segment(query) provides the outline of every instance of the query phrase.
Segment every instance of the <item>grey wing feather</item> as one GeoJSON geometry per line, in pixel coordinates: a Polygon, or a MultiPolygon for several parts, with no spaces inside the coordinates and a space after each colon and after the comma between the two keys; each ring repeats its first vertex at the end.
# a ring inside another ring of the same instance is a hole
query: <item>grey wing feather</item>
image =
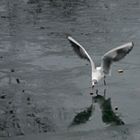
{"type": "Polygon", "coordinates": [[[71,44],[71,45],[73,49],[80,58],[88,60],[91,64],[93,68],[94,67],[95,69],[95,64],[93,62],[91,58],[87,52],[82,45],[81,45],[75,40],[70,36],[68,36],[68,39],[71,44]]]}
{"type": "Polygon", "coordinates": [[[101,65],[105,74],[109,74],[111,65],[113,62],[116,62],[124,58],[132,49],[134,45],[133,42],[128,42],[130,43],[127,43],[123,45],[111,50],[104,54],[103,58],[102,59],[102,63],[101,65]]]}

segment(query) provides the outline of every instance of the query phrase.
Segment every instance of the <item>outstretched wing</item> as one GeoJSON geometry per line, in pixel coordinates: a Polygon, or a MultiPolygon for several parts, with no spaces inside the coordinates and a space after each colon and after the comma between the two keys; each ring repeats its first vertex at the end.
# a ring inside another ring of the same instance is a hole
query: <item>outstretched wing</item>
{"type": "Polygon", "coordinates": [[[124,58],[132,49],[134,45],[133,42],[128,42],[130,43],[127,43],[123,45],[111,50],[104,54],[104,56],[102,58],[102,63],[101,65],[103,70],[105,74],[109,74],[110,69],[112,62],[116,62],[124,58]]]}
{"type": "Polygon", "coordinates": [[[82,45],[81,45],[75,40],[70,36],[68,36],[68,39],[71,44],[71,45],[73,49],[80,58],[85,59],[89,61],[91,64],[93,69],[94,68],[95,70],[95,65],[91,58],[87,52],[82,45]]]}

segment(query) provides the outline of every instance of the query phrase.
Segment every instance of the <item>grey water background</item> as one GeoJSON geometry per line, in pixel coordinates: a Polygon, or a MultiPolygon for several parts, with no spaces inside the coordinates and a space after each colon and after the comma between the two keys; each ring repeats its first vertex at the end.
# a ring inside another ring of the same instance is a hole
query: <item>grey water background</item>
{"type": "MultiPolygon", "coordinates": [[[[85,123],[69,128],[68,127],[77,113],[83,110],[91,104],[91,97],[89,93],[91,92],[90,73],[90,65],[75,55],[66,38],[65,34],[70,34],[83,45],[98,65],[100,64],[101,56],[107,51],[126,42],[133,41],[135,45],[131,53],[122,61],[113,65],[112,70],[112,76],[107,78],[107,92],[106,96],[111,98],[112,106],[113,108],[118,107],[118,113],[125,124],[132,124],[140,121],[140,111],[139,107],[140,103],[140,89],[139,85],[140,73],[140,63],[139,59],[140,53],[139,41],[140,31],[140,4],[139,0],[107,0],[109,1],[101,0],[29,0],[0,0],[0,85],[0,136],[9,136],[24,135],[48,132],[63,132],[88,131],[110,127],[102,122],[100,109],[98,105],[95,105],[95,111],[90,120],[85,123]],[[124,73],[120,74],[116,71],[119,69],[123,69],[124,73]]],[[[102,80],[99,87],[99,93],[103,95],[104,85],[102,80]]]]}

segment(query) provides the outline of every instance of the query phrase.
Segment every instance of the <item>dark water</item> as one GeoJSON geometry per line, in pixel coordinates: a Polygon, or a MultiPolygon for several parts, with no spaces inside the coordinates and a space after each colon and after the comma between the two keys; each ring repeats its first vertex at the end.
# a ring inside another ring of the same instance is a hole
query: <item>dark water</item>
{"type": "MultiPolygon", "coordinates": [[[[140,100],[140,90],[139,86],[140,72],[140,63],[139,59],[140,51],[139,43],[140,29],[140,19],[139,15],[140,11],[140,4],[139,0],[117,0],[102,1],[94,0],[39,0],[0,0],[0,86],[0,136],[9,136],[45,132],[75,131],[88,130],[107,127],[110,125],[103,122],[102,115],[102,111],[98,103],[93,104],[95,109],[93,114],[89,115],[84,123],[70,127],[69,126],[76,115],[77,114],[87,109],[91,104],[91,97],[89,93],[91,92],[90,83],[90,67],[88,63],[78,58],[73,52],[65,36],[66,33],[70,34],[83,45],[99,66],[101,57],[106,51],[117,46],[130,41],[134,42],[135,46],[132,52],[123,60],[112,67],[112,76],[107,78],[106,99],[110,98],[112,109],[125,124],[133,123],[139,121],[140,117],[140,112],[139,108],[140,100]],[[120,74],[116,71],[119,69],[123,69],[124,73],[120,74]],[[114,110],[117,105],[118,111],[114,110]]],[[[99,94],[103,95],[104,88],[102,80],[99,87],[99,94]]]]}

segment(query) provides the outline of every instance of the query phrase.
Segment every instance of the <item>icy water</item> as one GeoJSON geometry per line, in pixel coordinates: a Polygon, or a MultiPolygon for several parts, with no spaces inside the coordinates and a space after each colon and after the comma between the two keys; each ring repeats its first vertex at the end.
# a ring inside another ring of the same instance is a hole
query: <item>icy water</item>
{"type": "Polygon", "coordinates": [[[115,47],[127,42],[133,41],[135,45],[131,53],[122,61],[113,65],[112,70],[112,77],[107,77],[106,98],[103,97],[105,88],[102,80],[99,85],[99,93],[109,105],[113,118],[118,119],[120,124],[132,124],[140,121],[140,89],[139,85],[140,73],[140,44],[139,40],[140,34],[140,0],[110,0],[106,1],[102,0],[46,0],[0,0],[0,87],[0,136],[11,136],[41,133],[46,132],[67,132],[84,131],[108,128],[112,122],[103,116],[103,109],[100,108],[99,102],[96,102],[90,109],[92,101],[90,93],[91,92],[90,73],[90,65],[75,55],[65,35],[70,34],[83,45],[98,65],[100,64],[101,56],[107,51],[115,47]],[[81,120],[75,121],[75,125],[71,125],[77,115],[81,120]],[[120,74],[116,71],[123,68],[124,72],[120,74]],[[118,110],[114,110],[117,105],[118,110]]]}

